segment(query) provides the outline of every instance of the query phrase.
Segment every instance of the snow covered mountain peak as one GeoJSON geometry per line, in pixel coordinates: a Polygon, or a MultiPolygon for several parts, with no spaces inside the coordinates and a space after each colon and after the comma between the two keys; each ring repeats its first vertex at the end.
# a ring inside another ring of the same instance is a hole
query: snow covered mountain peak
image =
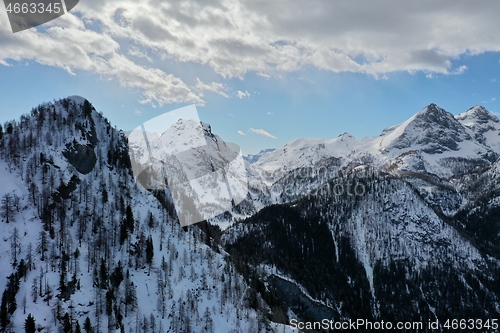
{"type": "Polygon", "coordinates": [[[482,106],[476,105],[465,112],[460,114],[455,117],[462,125],[471,131],[475,139],[480,143],[492,149],[496,154],[500,154],[500,121],[496,115],[492,113],[482,106]]]}
{"type": "Polygon", "coordinates": [[[476,123],[486,123],[490,121],[495,123],[499,123],[500,121],[496,115],[489,111],[481,105],[476,105],[465,112],[458,115],[455,118],[463,123],[464,125],[476,123]]]}
{"type": "Polygon", "coordinates": [[[355,139],[355,138],[352,134],[345,132],[341,134],[337,137],[342,140],[346,140],[355,139]]]}
{"type": "Polygon", "coordinates": [[[471,140],[471,137],[464,127],[458,122],[452,114],[439,107],[435,104],[430,104],[408,120],[399,125],[388,128],[382,134],[379,147],[380,151],[385,152],[395,149],[399,150],[406,149],[417,149],[430,154],[442,153],[451,150],[455,151],[459,149],[459,142],[471,140]]]}
{"type": "Polygon", "coordinates": [[[169,131],[174,131],[178,132],[191,130],[193,129],[200,128],[201,122],[198,121],[194,119],[178,119],[177,121],[168,128],[166,128],[164,132],[161,134],[163,134],[169,131]]]}
{"type": "Polygon", "coordinates": [[[424,122],[429,126],[437,124],[445,128],[448,127],[456,127],[457,124],[453,121],[455,120],[453,115],[433,103],[431,103],[415,115],[415,120],[424,122]]]}
{"type": "Polygon", "coordinates": [[[179,146],[179,148],[174,150],[174,151],[187,149],[190,146],[195,147],[206,144],[205,140],[211,139],[213,141],[217,142],[216,136],[212,133],[210,125],[195,119],[180,118],[168,128],[163,129],[160,133],[154,132],[150,132],[146,126],[146,131],[151,141],[160,140],[164,142],[162,143],[168,144],[168,150],[172,150],[172,146],[179,146]]]}
{"type": "Polygon", "coordinates": [[[73,96],[68,96],[66,99],[70,101],[72,101],[79,105],[79,104],[83,104],[87,99],[81,96],[77,95],[71,95],[73,96]]]}
{"type": "Polygon", "coordinates": [[[438,174],[444,177],[453,175],[458,169],[451,167],[453,163],[457,164],[459,159],[468,159],[481,164],[493,160],[500,152],[500,122],[497,117],[480,106],[475,106],[465,113],[456,117],[435,104],[431,103],[402,123],[386,128],[378,137],[357,139],[348,133],[344,133],[333,139],[297,139],[290,142],[283,147],[260,158],[254,165],[260,174],[267,173],[278,174],[278,170],[286,170],[282,174],[291,170],[333,163],[334,168],[345,166],[350,164],[355,165],[366,163],[378,166],[386,166],[393,171],[402,170],[438,174]]]}

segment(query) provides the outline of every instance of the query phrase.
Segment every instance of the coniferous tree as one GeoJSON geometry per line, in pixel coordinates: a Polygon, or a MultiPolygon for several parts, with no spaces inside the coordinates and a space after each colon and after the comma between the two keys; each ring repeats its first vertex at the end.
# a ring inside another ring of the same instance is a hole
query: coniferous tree
{"type": "MultiPolygon", "coordinates": [[[[125,286],[125,316],[127,316],[128,312],[128,310],[133,311],[136,309],[137,305],[137,295],[136,288],[133,282],[131,281],[127,278],[127,280],[125,286]]],[[[128,271],[127,273],[127,277],[129,275],[128,271]]]]}
{"type": "Polygon", "coordinates": [[[34,318],[30,313],[24,323],[24,325],[25,333],[35,333],[36,331],[36,322],[34,318]]]}
{"type": "Polygon", "coordinates": [[[59,287],[61,296],[64,300],[68,300],[69,296],[70,298],[70,293],[68,289],[68,286],[66,282],[67,278],[66,277],[67,274],[66,269],[66,264],[65,260],[62,260],[61,263],[60,280],[59,287]]]}
{"type": "Polygon", "coordinates": [[[119,245],[123,245],[128,236],[128,233],[126,223],[124,219],[120,224],[119,242],[121,244],[119,245]]]}
{"type": "Polygon", "coordinates": [[[66,333],[71,333],[72,331],[71,319],[70,318],[68,313],[66,313],[63,318],[63,332],[66,333]]]}
{"type": "Polygon", "coordinates": [[[101,259],[100,271],[99,276],[100,288],[103,289],[107,289],[108,274],[107,271],[106,263],[105,259],[101,259]]]}
{"type": "Polygon", "coordinates": [[[13,266],[16,266],[17,264],[17,256],[21,249],[21,246],[19,236],[19,232],[17,228],[14,228],[11,238],[11,248],[12,260],[13,266]]]}
{"type": "Polygon", "coordinates": [[[129,204],[126,209],[125,217],[122,221],[120,225],[120,245],[123,245],[124,242],[127,238],[129,233],[133,235],[134,229],[134,225],[135,223],[132,209],[131,208],[129,204]]]}
{"type": "Polygon", "coordinates": [[[122,265],[120,260],[118,263],[118,265],[112,273],[111,272],[110,279],[111,284],[114,288],[118,288],[121,283],[123,280],[124,278],[122,265]]]}
{"type": "Polygon", "coordinates": [[[13,122],[9,122],[6,126],[6,133],[9,134],[9,135],[13,133],[13,129],[14,127],[12,123],[13,122]]]}
{"type": "Polygon", "coordinates": [[[25,259],[21,259],[18,266],[18,279],[25,278],[24,281],[26,280],[26,276],[28,271],[28,268],[24,260],[25,259]]]}
{"type": "Polygon", "coordinates": [[[4,331],[10,322],[10,315],[14,314],[17,308],[16,295],[19,289],[19,280],[18,273],[12,273],[8,278],[8,282],[5,290],[2,295],[0,306],[0,326],[4,331]]]}
{"type": "Polygon", "coordinates": [[[13,197],[10,193],[6,193],[2,198],[1,202],[0,209],[2,216],[6,219],[6,223],[10,223],[11,220],[15,212],[14,207],[13,197]]]}
{"type": "Polygon", "coordinates": [[[83,111],[85,116],[90,117],[92,112],[92,106],[88,100],[85,100],[83,106],[83,111]]]}
{"type": "Polygon", "coordinates": [[[76,321],[76,323],[74,333],[82,333],[81,330],[80,325],[78,321],[76,321]]]}
{"type": "Polygon", "coordinates": [[[107,203],[108,201],[109,195],[108,197],[108,192],[105,187],[103,187],[102,194],[102,199],[103,203],[107,203]]]}
{"type": "Polygon", "coordinates": [[[113,298],[114,298],[112,290],[107,290],[106,295],[106,314],[109,316],[107,317],[111,316],[112,312],[113,304],[113,298]]]}
{"type": "Polygon", "coordinates": [[[150,265],[152,264],[152,260],[154,255],[154,247],[151,235],[147,240],[146,243],[146,262],[150,265]]]}
{"type": "Polygon", "coordinates": [[[92,324],[89,317],[87,317],[84,323],[84,329],[85,333],[94,333],[94,331],[92,325],[92,324]]]}
{"type": "Polygon", "coordinates": [[[212,333],[214,332],[213,323],[213,321],[209,310],[208,307],[207,307],[203,315],[203,332],[212,333]]]}
{"type": "Polygon", "coordinates": [[[47,247],[48,243],[47,236],[45,232],[46,231],[41,231],[39,235],[39,243],[38,245],[39,249],[39,253],[41,253],[41,260],[44,261],[45,259],[45,253],[48,249],[47,247]]]}
{"type": "Polygon", "coordinates": [[[150,324],[151,332],[155,332],[156,328],[156,322],[155,317],[153,313],[151,313],[150,316],[150,321],[149,319],[150,324]]]}
{"type": "Polygon", "coordinates": [[[38,294],[38,283],[37,278],[33,278],[32,283],[31,291],[31,295],[33,299],[34,304],[35,303],[37,302],[38,294]]]}
{"type": "Polygon", "coordinates": [[[130,205],[128,205],[126,209],[126,218],[125,223],[128,230],[132,235],[134,232],[134,223],[135,223],[134,219],[133,212],[130,205]]]}
{"type": "Polygon", "coordinates": [[[31,242],[30,242],[28,246],[28,252],[26,258],[26,262],[27,268],[30,272],[33,268],[33,246],[31,242]]]}
{"type": "Polygon", "coordinates": [[[149,228],[153,229],[155,226],[155,220],[153,215],[150,211],[149,213],[148,224],[149,228]]]}

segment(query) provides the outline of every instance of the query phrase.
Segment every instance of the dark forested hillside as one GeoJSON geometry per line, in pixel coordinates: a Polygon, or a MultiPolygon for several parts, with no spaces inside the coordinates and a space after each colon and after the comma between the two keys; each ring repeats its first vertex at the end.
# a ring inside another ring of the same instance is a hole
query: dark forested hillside
{"type": "MultiPolygon", "coordinates": [[[[495,318],[499,315],[500,271],[497,260],[488,256],[484,249],[492,240],[486,237],[479,247],[441,218],[409,184],[392,176],[370,170],[334,180],[308,196],[291,204],[274,205],[265,208],[257,214],[227,230],[224,239],[229,252],[248,263],[277,296],[285,312],[291,311],[304,321],[318,321],[326,316],[341,320],[363,318],[372,320],[428,322],[437,319],[443,322],[451,318],[495,318]],[[362,184],[365,192],[360,196],[334,195],[329,189],[343,183],[362,184]]],[[[469,226],[480,234],[483,228],[469,226]]]]}

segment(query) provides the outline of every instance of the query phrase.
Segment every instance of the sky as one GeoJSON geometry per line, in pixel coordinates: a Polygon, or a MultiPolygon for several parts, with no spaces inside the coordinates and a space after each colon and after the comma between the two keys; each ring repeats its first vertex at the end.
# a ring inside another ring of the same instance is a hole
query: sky
{"type": "Polygon", "coordinates": [[[358,138],[378,135],[386,127],[402,122],[432,102],[454,114],[460,113],[479,103],[492,112],[499,113],[500,63],[500,2],[495,0],[476,2],[460,0],[421,1],[381,0],[334,1],[328,0],[175,0],[169,1],[81,0],[72,11],[43,25],[13,34],[4,7],[0,6],[0,123],[17,118],[39,104],[72,95],[84,96],[119,129],[130,130],[163,113],[194,104],[202,121],[211,124],[212,130],[226,141],[237,143],[244,154],[255,153],[264,148],[278,148],[290,141],[301,137],[332,138],[347,131],[358,138]]]}

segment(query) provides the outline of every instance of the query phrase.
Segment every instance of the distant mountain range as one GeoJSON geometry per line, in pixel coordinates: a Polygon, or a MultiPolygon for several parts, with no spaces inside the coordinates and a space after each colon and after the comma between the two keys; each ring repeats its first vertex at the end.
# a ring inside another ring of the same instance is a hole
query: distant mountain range
{"type": "MultiPolygon", "coordinates": [[[[222,238],[227,250],[249,265],[277,298],[275,302],[282,305],[285,312],[307,321],[317,321],[327,317],[342,320],[361,318],[395,321],[414,320],[429,321],[438,320],[444,326],[447,319],[458,317],[476,317],[493,318],[499,314],[500,244],[500,183],[499,164],[500,125],[498,118],[481,106],[475,106],[456,117],[434,104],[430,104],[405,122],[385,129],[378,137],[358,139],[346,133],[334,139],[298,139],[262,156],[253,166],[270,192],[269,201],[278,204],[265,207],[257,213],[226,230],[222,238]]],[[[485,331],[497,331],[486,326],[485,331]]]]}
{"type": "Polygon", "coordinates": [[[266,153],[275,151],[277,149],[272,148],[268,148],[260,151],[259,153],[255,154],[248,154],[243,157],[245,160],[252,164],[256,162],[266,153]]]}
{"type": "MultiPolygon", "coordinates": [[[[500,120],[480,105],[454,116],[432,103],[399,125],[386,128],[378,137],[357,139],[346,133],[332,139],[297,139],[276,150],[268,149],[245,157],[244,172],[224,171],[223,175],[246,190],[241,200],[225,207],[217,188],[204,179],[182,193],[195,203],[206,202],[207,213],[228,210],[197,224],[181,227],[174,198],[163,177],[182,182],[224,169],[234,156],[234,150],[206,124],[180,121],[163,133],[148,136],[148,141],[133,140],[138,133],[117,131],[85,98],[74,96],[34,107],[30,113],[0,128],[0,238],[0,252],[1,332],[20,332],[31,313],[39,331],[88,332],[294,332],[292,321],[351,320],[436,322],[446,331],[447,320],[465,318],[481,319],[490,326],[474,327],[477,331],[497,331],[491,324],[500,314],[500,120]],[[171,159],[164,164],[154,164],[138,176],[132,170],[150,160],[152,151],[158,152],[154,160],[171,159]],[[191,147],[196,139],[187,128],[197,128],[207,144],[191,147]]],[[[434,331],[426,325],[418,331],[434,331]]]]}
{"type": "Polygon", "coordinates": [[[474,107],[456,117],[434,104],[430,104],[405,122],[385,129],[379,136],[372,138],[355,139],[352,135],[345,133],[334,139],[327,140],[321,139],[298,139],[287,144],[282,148],[264,156],[256,163],[256,168],[263,171],[272,172],[279,169],[284,165],[290,170],[313,165],[324,159],[333,158],[342,160],[344,165],[356,160],[370,160],[374,166],[384,168],[395,162],[399,162],[397,170],[420,170],[424,172],[450,176],[455,172],[448,167],[442,165],[443,161],[456,158],[463,158],[490,163],[495,160],[500,152],[500,124],[497,117],[480,106],[474,107]]]}

